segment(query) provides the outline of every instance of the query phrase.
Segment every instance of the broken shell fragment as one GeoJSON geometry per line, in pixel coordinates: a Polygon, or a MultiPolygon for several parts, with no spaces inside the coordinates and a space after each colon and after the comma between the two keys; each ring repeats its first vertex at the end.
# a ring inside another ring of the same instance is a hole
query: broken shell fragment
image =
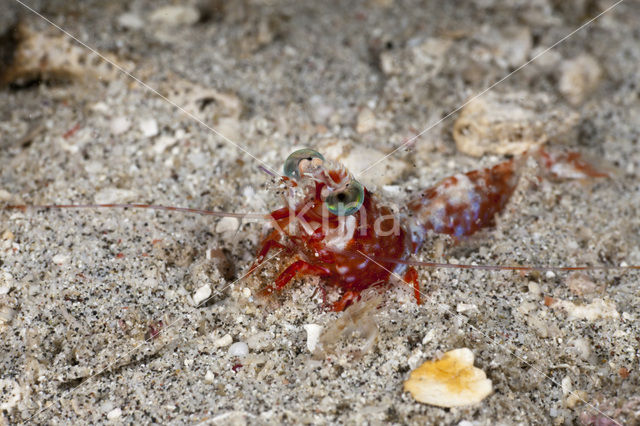
{"type": "Polygon", "coordinates": [[[591,303],[585,304],[574,303],[567,300],[554,300],[550,307],[555,309],[559,308],[564,310],[567,312],[569,321],[578,320],[595,321],[605,319],[611,319],[616,320],[620,318],[620,314],[617,310],[615,302],[609,300],[605,300],[600,298],[596,298],[591,303]]]}
{"type": "Polygon", "coordinates": [[[487,153],[503,155],[518,155],[550,141],[556,142],[571,139],[579,122],[579,115],[566,108],[554,107],[554,98],[546,93],[513,92],[505,94],[489,93],[485,96],[472,98],[462,110],[453,127],[453,136],[458,150],[464,154],[479,157],[487,153]]]}
{"type": "Polygon", "coordinates": [[[409,391],[417,401],[428,404],[441,407],[453,407],[477,404],[492,392],[492,381],[486,378],[484,371],[473,366],[474,356],[471,350],[467,348],[461,348],[446,352],[441,359],[434,361],[427,361],[411,373],[410,377],[404,384],[404,390],[409,391]]]}
{"type": "Polygon", "coordinates": [[[117,64],[125,68],[130,68],[132,64],[108,53],[101,53],[100,57],[88,52],[84,47],[76,45],[68,36],[38,30],[32,27],[25,22],[20,22],[4,34],[0,34],[4,50],[3,63],[0,67],[0,87],[12,84],[23,86],[35,81],[42,81],[51,82],[71,80],[77,80],[85,77],[102,81],[113,81],[119,76],[120,72],[113,64],[117,64]]]}

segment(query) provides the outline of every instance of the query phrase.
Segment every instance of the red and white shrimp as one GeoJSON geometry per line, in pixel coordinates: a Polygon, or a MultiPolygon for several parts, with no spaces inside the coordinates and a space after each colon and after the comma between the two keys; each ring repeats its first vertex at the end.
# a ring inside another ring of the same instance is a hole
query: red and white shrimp
{"type": "MultiPolygon", "coordinates": [[[[274,284],[267,287],[266,294],[281,289],[297,275],[318,275],[329,285],[341,289],[342,297],[333,306],[333,310],[342,311],[367,288],[386,285],[392,277],[404,274],[404,281],[413,284],[416,301],[420,304],[420,292],[417,270],[408,265],[410,256],[418,251],[430,232],[450,235],[458,239],[469,237],[481,229],[493,225],[496,217],[505,207],[517,185],[519,176],[518,167],[522,159],[509,159],[492,167],[454,175],[425,190],[407,203],[406,209],[397,214],[374,194],[362,186],[341,164],[327,160],[318,152],[304,148],[291,154],[285,164],[283,181],[287,188],[286,206],[269,214],[276,228],[264,239],[254,268],[263,261],[271,249],[277,247],[293,253],[296,259],[275,279],[274,284]]],[[[555,178],[568,179],[600,178],[610,176],[607,172],[599,171],[574,152],[558,154],[539,149],[533,154],[546,174],[555,178]]]]}

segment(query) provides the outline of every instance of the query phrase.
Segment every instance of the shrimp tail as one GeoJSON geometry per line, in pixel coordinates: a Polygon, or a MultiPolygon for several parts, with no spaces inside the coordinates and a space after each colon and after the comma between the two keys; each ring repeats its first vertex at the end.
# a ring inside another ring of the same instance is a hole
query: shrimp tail
{"type": "Polygon", "coordinates": [[[602,170],[586,160],[578,152],[549,152],[542,147],[521,157],[507,160],[492,167],[454,175],[441,181],[423,192],[409,202],[408,207],[413,216],[412,233],[422,240],[428,232],[447,234],[459,239],[471,236],[480,229],[494,225],[496,217],[505,207],[517,186],[520,176],[519,169],[528,156],[532,156],[539,164],[542,177],[565,180],[570,179],[587,180],[585,179],[612,177],[611,171],[602,170]]]}

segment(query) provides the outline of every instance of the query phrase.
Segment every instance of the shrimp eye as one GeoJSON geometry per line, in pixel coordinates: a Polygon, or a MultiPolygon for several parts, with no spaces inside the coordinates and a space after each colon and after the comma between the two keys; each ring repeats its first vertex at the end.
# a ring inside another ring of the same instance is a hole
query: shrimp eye
{"type": "Polygon", "coordinates": [[[329,211],[335,215],[340,216],[346,216],[351,215],[358,211],[364,202],[364,188],[357,180],[351,180],[345,187],[344,189],[330,193],[325,199],[325,203],[329,211]]]}
{"type": "Polygon", "coordinates": [[[324,157],[319,152],[309,149],[300,149],[289,155],[285,162],[283,167],[285,176],[289,177],[295,180],[299,180],[301,169],[304,171],[305,169],[310,167],[313,163],[314,159],[320,159],[320,164],[325,161],[324,157]]]}

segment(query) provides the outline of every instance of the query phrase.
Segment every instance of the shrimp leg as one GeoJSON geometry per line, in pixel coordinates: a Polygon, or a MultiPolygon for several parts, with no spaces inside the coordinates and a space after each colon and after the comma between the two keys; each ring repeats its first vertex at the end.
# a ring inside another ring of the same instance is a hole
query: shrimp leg
{"type": "Polygon", "coordinates": [[[309,275],[326,276],[330,274],[330,271],[322,267],[313,265],[303,260],[297,260],[286,268],[277,278],[273,286],[268,286],[263,292],[263,294],[271,294],[276,290],[280,290],[285,286],[299,273],[305,275],[309,275]]]}

